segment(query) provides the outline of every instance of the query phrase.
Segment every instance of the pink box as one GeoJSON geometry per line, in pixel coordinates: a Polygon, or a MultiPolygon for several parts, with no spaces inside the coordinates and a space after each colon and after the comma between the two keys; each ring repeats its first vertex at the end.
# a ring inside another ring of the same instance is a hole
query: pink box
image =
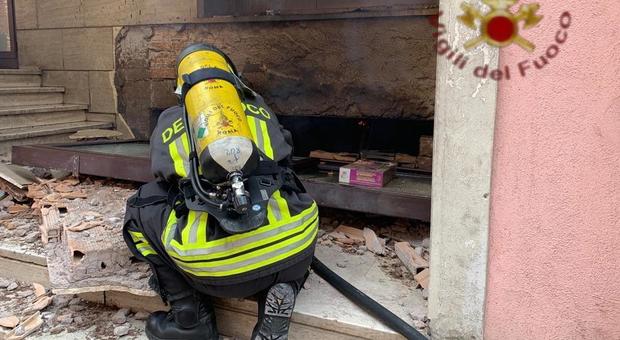
{"type": "Polygon", "coordinates": [[[339,183],[346,184],[371,187],[383,187],[395,177],[397,163],[381,162],[365,160],[358,160],[359,161],[340,167],[339,174],[339,183]]]}

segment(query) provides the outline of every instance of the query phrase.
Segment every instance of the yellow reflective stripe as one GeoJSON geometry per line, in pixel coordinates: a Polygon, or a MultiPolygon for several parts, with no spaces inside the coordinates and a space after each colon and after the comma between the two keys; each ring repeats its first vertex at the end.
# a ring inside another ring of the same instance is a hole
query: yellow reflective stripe
{"type": "Polygon", "coordinates": [[[258,147],[262,149],[262,146],[258,144],[257,135],[257,131],[255,123],[256,118],[255,118],[251,116],[246,116],[254,142],[256,143],[258,147]]]}
{"type": "Polygon", "coordinates": [[[278,189],[273,195],[276,199],[277,205],[278,203],[280,213],[283,219],[288,219],[291,217],[287,202],[281,195],[281,193],[278,189]]]}
{"type": "Polygon", "coordinates": [[[274,158],[274,154],[268,130],[267,123],[260,119],[256,118],[252,116],[246,116],[250,130],[252,134],[254,142],[258,147],[268,158],[272,159],[274,158]]]}
{"type": "MultiPolygon", "coordinates": [[[[283,244],[277,244],[274,246],[255,252],[253,252],[244,257],[247,263],[237,263],[231,266],[232,269],[226,270],[227,266],[223,266],[222,270],[218,270],[219,265],[199,263],[185,263],[175,260],[176,264],[185,271],[196,276],[204,276],[219,277],[239,274],[269,265],[292,256],[308,248],[315,241],[318,230],[318,220],[307,231],[291,240],[291,244],[295,244],[295,242],[303,241],[303,243],[287,251],[274,256],[269,256],[270,251],[277,253],[283,244]],[[253,264],[252,261],[261,257],[261,255],[267,255],[266,259],[262,261],[255,261],[253,264]]],[[[241,261],[244,259],[234,258],[241,261]]]]}
{"type": "Polygon", "coordinates": [[[187,223],[185,227],[181,232],[181,236],[182,244],[189,244],[189,238],[191,230],[194,228],[199,221],[196,217],[197,214],[196,211],[190,210],[187,216],[187,223]]]}
{"type": "Polygon", "coordinates": [[[187,177],[187,173],[185,165],[187,161],[187,157],[181,157],[185,150],[182,141],[184,134],[182,136],[169,144],[169,153],[173,161],[174,166],[175,170],[175,173],[181,177],[187,177]]]}
{"type": "Polygon", "coordinates": [[[131,237],[135,244],[137,250],[144,256],[153,255],[157,255],[156,251],[151,247],[149,243],[141,232],[132,231],[128,231],[131,237]]]}
{"type": "MultiPolygon", "coordinates": [[[[284,226],[304,219],[309,220],[308,214],[316,215],[318,210],[315,201],[311,206],[305,210],[287,220],[282,220],[277,223],[264,226],[249,232],[234,235],[224,238],[207,242],[202,244],[193,244],[180,246],[179,248],[184,250],[199,249],[206,249],[218,247],[226,247],[230,244],[239,242],[247,239],[259,237],[261,234],[266,233],[284,226]]],[[[169,217],[162,241],[170,239],[171,238],[167,236],[171,229],[171,225],[177,222],[176,217],[173,210],[169,217]]],[[[164,242],[165,245],[169,244],[168,242],[164,242]]]]}
{"type": "MultiPolygon", "coordinates": [[[[318,212],[315,212],[306,222],[295,228],[281,232],[277,232],[269,235],[269,237],[262,238],[255,241],[244,245],[223,250],[223,251],[191,255],[178,248],[183,248],[175,239],[171,240],[170,244],[166,244],[166,250],[172,258],[186,261],[201,260],[235,256],[229,259],[222,263],[232,263],[240,261],[245,256],[251,256],[249,255],[234,256],[237,254],[265,245],[276,242],[275,246],[283,247],[293,242],[294,238],[287,240],[286,238],[300,232],[311,224],[317,224],[318,212]]],[[[253,254],[257,252],[252,252],[248,254],[253,254]]],[[[221,263],[221,261],[217,261],[217,263],[221,263]]]]}
{"type": "Polygon", "coordinates": [[[273,193],[273,194],[268,203],[268,209],[267,214],[270,225],[271,224],[284,219],[288,219],[291,217],[286,200],[282,197],[280,191],[278,190],[273,193]]]}
{"type": "Polygon", "coordinates": [[[274,159],[274,154],[269,134],[267,127],[267,123],[263,120],[259,120],[260,124],[260,128],[262,133],[263,139],[263,151],[267,157],[271,158],[269,159],[274,159]]]}
{"type": "Polygon", "coordinates": [[[140,253],[144,256],[153,255],[157,255],[156,251],[150,246],[147,244],[137,244],[136,247],[140,253]]]}
{"type": "Polygon", "coordinates": [[[131,231],[129,231],[129,233],[134,243],[138,243],[142,241],[147,242],[145,238],[141,232],[131,231]]]}

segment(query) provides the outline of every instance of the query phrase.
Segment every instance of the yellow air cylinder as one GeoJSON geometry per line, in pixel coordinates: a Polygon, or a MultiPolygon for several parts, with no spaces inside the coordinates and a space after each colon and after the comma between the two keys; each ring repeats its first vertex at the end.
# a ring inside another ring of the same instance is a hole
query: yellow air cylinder
{"type": "MultiPolygon", "coordinates": [[[[186,94],[184,103],[187,113],[192,136],[201,165],[203,177],[213,182],[221,182],[227,179],[228,173],[239,172],[246,174],[251,173],[257,166],[259,157],[257,147],[253,144],[252,135],[244,111],[238,90],[230,81],[221,79],[210,79],[201,81],[190,88],[186,94]]],[[[178,60],[178,78],[177,85],[182,86],[184,82],[183,76],[203,68],[212,69],[218,69],[233,74],[233,66],[229,65],[228,58],[220,51],[207,45],[201,44],[191,46],[182,51],[178,60]]]]}

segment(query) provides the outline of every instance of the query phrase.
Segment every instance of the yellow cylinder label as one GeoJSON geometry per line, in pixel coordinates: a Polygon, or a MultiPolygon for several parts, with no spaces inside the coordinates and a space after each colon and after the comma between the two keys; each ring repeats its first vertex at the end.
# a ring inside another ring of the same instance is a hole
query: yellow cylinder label
{"type": "MultiPolygon", "coordinates": [[[[185,98],[185,104],[188,114],[193,136],[195,140],[198,153],[200,154],[214,141],[228,137],[245,137],[252,141],[252,136],[237,89],[226,80],[212,79],[203,81],[195,85],[190,89],[185,98]]],[[[190,73],[201,68],[218,68],[230,72],[228,65],[225,60],[220,54],[210,51],[201,51],[192,53],[183,59],[179,66],[179,81],[182,86],[182,75],[190,73]]]]}

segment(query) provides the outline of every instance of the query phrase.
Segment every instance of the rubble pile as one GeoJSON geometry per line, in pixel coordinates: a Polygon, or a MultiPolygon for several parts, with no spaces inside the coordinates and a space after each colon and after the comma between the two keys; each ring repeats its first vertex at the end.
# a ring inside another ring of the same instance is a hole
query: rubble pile
{"type": "Polygon", "coordinates": [[[143,322],[149,314],[142,311],[132,312],[126,308],[119,310],[94,303],[89,303],[74,295],[54,295],[39,284],[26,284],[0,278],[0,339],[11,340],[17,340],[49,335],[57,335],[79,333],[86,339],[117,339],[121,337],[125,339],[134,339],[141,334],[144,326],[143,322]]]}
{"type": "MultiPolygon", "coordinates": [[[[430,253],[430,227],[427,223],[381,216],[366,215],[333,209],[321,208],[321,214],[318,246],[339,247],[346,253],[356,255],[363,255],[369,252],[373,253],[380,262],[380,266],[389,276],[402,282],[406,285],[419,290],[424,299],[428,299],[428,287],[430,271],[429,267],[430,253]]],[[[410,313],[414,326],[419,329],[428,329],[429,321],[427,317],[426,308],[414,308],[415,310],[410,313]]]]}

